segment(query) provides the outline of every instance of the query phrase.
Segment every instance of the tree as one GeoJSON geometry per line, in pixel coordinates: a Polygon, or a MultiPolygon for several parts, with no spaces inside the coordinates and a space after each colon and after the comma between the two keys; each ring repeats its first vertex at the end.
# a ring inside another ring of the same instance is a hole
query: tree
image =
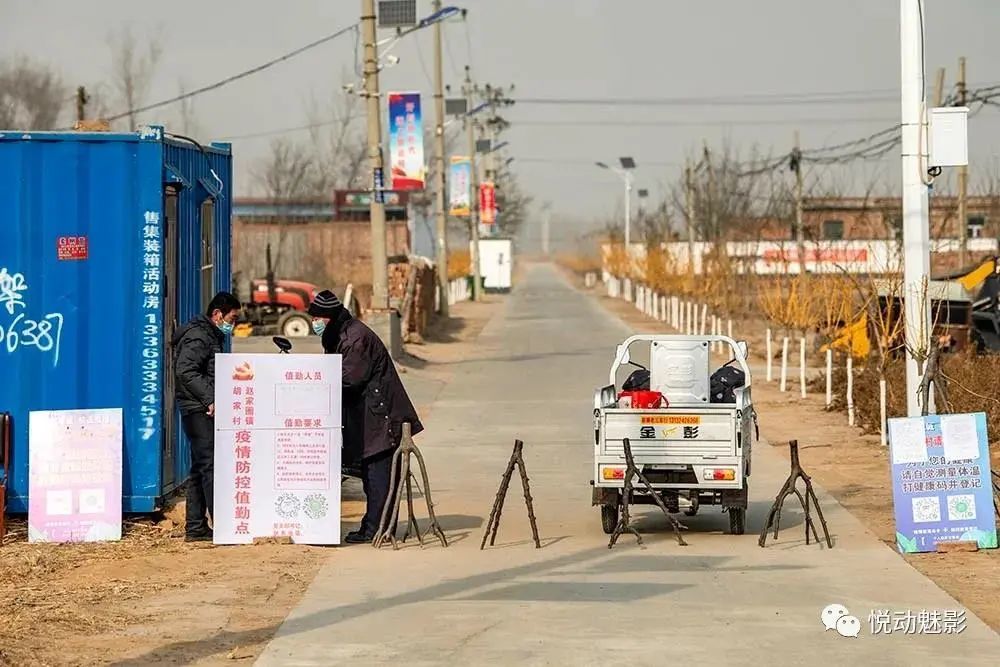
{"type": "MultiPolygon", "coordinates": [[[[180,101],[178,113],[181,132],[186,135],[192,137],[197,137],[201,132],[201,128],[197,118],[193,98],[187,98],[180,101]]],[[[186,82],[182,79],[178,81],[178,87],[179,95],[184,95],[187,91],[186,82]]]]}
{"type": "MultiPolygon", "coordinates": [[[[267,243],[272,246],[272,264],[269,268],[272,273],[278,274],[288,236],[287,229],[291,221],[290,217],[282,213],[281,208],[295,200],[311,196],[314,181],[315,161],[305,146],[286,139],[278,139],[272,142],[269,154],[257,169],[252,172],[254,178],[264,192],[267,201],[274,206],[276,213],[272,221],[276,229],[276,239],[269,238],[267,243]]],[[[252,255],[250,264],[255,270],[255,275],[259,275],[259,260],[264,257],[266,248],[245,248],[252,255]]]]}
{"type": "Polygon", "coordinates": [[[528,215],[528,209],[533,199],[522,191],[514,173],[505,167],[497,171],[496,194],[496,204],[499,211],[497,218],[498,232],[504,235],[515,236],[528,215]]]}
{"type": "Polygon", "coordinates": [[[23,56],[19,56],[12,59],[0,62],[0,128],[5,129],[30,130],[49,130],[57,128],[60,115],[70,100],[69,91],[59,76],[52,68],[23,56]]]}
{"type": "Polygon", "coordinates": [[[138,126],[138,115],[136,111],[146,100],[156,68],[162,55],[162,40],[159,34],[143,39],[141,45],[129,25],[119,32],[109,35],[109,43],[111,50],[113,84],[118,97],[128,116],[129,129],[136,130],[138,126]]]}
{"type": "Polygon", "coordinates": [[[332,196],[333,190],[356,189],[367,187],[367,140],[364,123],[364,108],[358,95],[337,93],[330,104],[324,108],[313,97],[307,105],[306,114],[309,121],[313,159],[317,167],[311,174],[312,180],[310,184],[313,194],[320,196],[332,196]]]}

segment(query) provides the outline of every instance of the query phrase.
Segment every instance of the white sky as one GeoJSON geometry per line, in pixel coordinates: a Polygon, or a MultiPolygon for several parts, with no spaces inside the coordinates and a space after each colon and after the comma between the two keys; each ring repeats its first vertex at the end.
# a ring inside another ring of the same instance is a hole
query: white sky
{"type": "MultiPolygon", "coordinates": [[[[459,87],[463,68],[470,59],[476,81],[516,86],[514,98],[565,97],[649,98],[899,89],[898,1],[892,0],[502,0],[467,0],[468,21],[446,25],[445,81],[459,87]]],[[[632,155],[639,165],[636,186],[649,188],[654,197],[678,175],[678,165],[705,140],[718,149],[726,141],[745,150],[754,144],[777,153],[787,151],[797,126],[805,148],[855,139],[898,121],[898,102],[892,100],[852,105],[623,107],[516,105],[506,113],[513,126],[505,136],[521,183],[537,199],[551,201],[558,220],[579,225],[622,209],[619,179],[592,166],[594,160],[616,161],[619,155],[632,155]],[[559,124],[567,120],[605,123],[597,126],[559,124]]],[[[94,86],[110,77],[109,31],[131,23],[140,36],[161,29],[166,49],[149,97],[150,102],[176,94],[181,79],[190,88],[220,79],[299,46],[358,19],[360,0],[198,0],[175,0],[169,4],[123,0],[0,0],[0,58],[22,53],[54,65],[69,84],[94,86]]],[[[346,36],[267,71],[196,99],[200,136],[208,140],[305,125],[308,99],[330,100],[354,66],[354,37],[346,36]]],[[[1000,2],[994,0],[926,0],[928,86],[938,66],[948,67],[947,86],[954,84],[959,55],[967,56],[971,84],[1000,83],[1000,2]]],[[[424,117],[430,122],[431,30],[408,38],[394,50],[402,64],[382,73],[382,89],[419,90],[429,97],[424,117]]],[[[987,108],[969,124],[973,178],[999,163],[1000,109],[987,108]]],[[[251,168],[267,151],[271,136],[234,141],[238,194],[252,193],[251,168]]],[[[899,176],[894,153],[881,165],[858,165],[855,174],[881,170],[888,188],[895,188],[899,176]]],[[[143,118],[176,127],[176,106],[143,118]]],[[[431,12],[430,0],[418,0],[420,15],[431,12]]]]}

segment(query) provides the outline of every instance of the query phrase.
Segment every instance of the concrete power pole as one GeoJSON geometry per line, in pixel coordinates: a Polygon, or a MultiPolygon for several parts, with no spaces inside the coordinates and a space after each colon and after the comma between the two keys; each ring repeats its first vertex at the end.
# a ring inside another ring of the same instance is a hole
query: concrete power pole
{"type": "Polygon", "coordinates": [[[361,18],[364,55],[364,87],[367,106],[367,132],[368,150],[371,172],[369,177],[372,190],[370,213],[372,259],[372,294],[371,307],[373,311],[388,311],[389,306],[387,273],[386,222],[381,190],[384,186],[384,175],[382,151],[380,96],[378,74],[379,69],[376,38],[376,18],[374,0],[361,0],[361,18]]]}
{"type": "MultiPolygon", "coordinates": [[[[434,24],[435,58],[434,100],[435,114],[435,150],[434,157],[436,165],[435,179],[436,183],[435,206],[435,214],[437,243],[436,252],[440,315],[447,318],[449,314],[448,287],[448,260],[445,161],[443,69],[441,22],[437,20],[434,24]]],[[[441,0],[434,0],[434,13],[441,11],[441,0]]]]}
{"type": "MultiPolygon", "coordinates": [[[[958,171],[958,212],[957,210],[959,229],[959,268],[964,269],[968,260],[968,229],[967,206],[968,182],[968,166],[959,166],[958,171]]],[[[959,60],[958,85],[958,105],[964,107],[967,102],[966,58],[962,56],[959,60]]]]}
{"type": "Polygon", "coordinates": [[[803,198],[804,178],[802,168],[802,155],[800,144],[799,132],[796,130],[794,134],[794,146],[791,159],[791,165],[796,175],[795,202],[795,231],[798,260],[801,275],[806,272],[805,240],[803,216],[803,198]]]}
{"type": "MultiPolygon", "coordinates": [[[[473,119],[471,115],[467,115],[465,120],[470,161],[470,186],[471,190],[469,219],[471,242],[472,242],[471,259],[473,279],[472,296],[474,301],[480,300],[479,227],[479,179],[476,155],[476,144],[473,119]]],[[[466,73],[464,91],[466,96],[468,113],[472,112],[474,107],[473,90],[469,66],[466,66],[466,73]]]]}
{"type": "Polygon", "coordinates": [[[692,170],[689,163],[685,166],[685,207],[687,227],[688,243],[688,274],[693,277],[695,273],[695,257],[696,235],[694,195],[693,189],[692,170]]]}
{"type": "Polygon", "coordinates": [[[923,0],[900,0],[901,67],[902,195],[904,267],[904,310],[905,338],[907,346],[906,377],[907,416],[919,416],[923,413],[918,395],[924,371],[925,355],[930,352],[931,338],[930,304],[927,297],[925,281],[930,272],[928,189],[924,182],[927,142],[922,142],[920,133],[924,131],[922,110],[925,105],[925,88],[923,54],[923,0]]]}

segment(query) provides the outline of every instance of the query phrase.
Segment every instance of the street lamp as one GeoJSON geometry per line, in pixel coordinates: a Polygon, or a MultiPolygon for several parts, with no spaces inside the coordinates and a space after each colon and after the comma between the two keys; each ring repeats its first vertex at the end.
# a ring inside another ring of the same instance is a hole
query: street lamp
{"type": "Polygon", "coordinates": [[[631,157],[619,157],[621,167],[612,167],[601,161],[594,163],[599,167],[611,171],[619,176],[623,181],[625,185],[625,241],[626,253],[630,247],[631,204],[632,178],[632,173],[636,166],[635,160],[631,157]]]}

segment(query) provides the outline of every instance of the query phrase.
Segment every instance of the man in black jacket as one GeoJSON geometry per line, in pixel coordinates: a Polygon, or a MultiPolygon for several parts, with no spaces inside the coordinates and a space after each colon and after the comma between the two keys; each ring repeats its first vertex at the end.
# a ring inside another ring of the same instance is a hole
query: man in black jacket
{"type": "Polygon", "coordinates": [[[175,357],[176,399],[182,415],[183,428],[190,442],[191,456],[190,473],[186,493],[186,541],[212,541],[212,533],[207,520],[213,511],[214,442],[214,401],[215,355],[222,352],[226,336],[232,333],[241,305],[237,298],[230,293],[220,292],[210,302],[206,314],[197,316],[177,333],[173,341],[175,357]]]}
{"type": "Polygon", "coordinates": [[[420,433],[423,428],[385,346],[374,332],[352,316],[332,292],[325,290],[317,295],[309,307],[315,333],[321,336],[325,354],[342,354],[344,462],[360,462],[362,480],[366,499],[366,511],[359,530],[348,534],[344,540],[350,544],[371,542],[378,529],[383,507],[392,501],[390,483],[392,457],[400,442],[403,422],[411,423],[413,436],[420,433]]]}

